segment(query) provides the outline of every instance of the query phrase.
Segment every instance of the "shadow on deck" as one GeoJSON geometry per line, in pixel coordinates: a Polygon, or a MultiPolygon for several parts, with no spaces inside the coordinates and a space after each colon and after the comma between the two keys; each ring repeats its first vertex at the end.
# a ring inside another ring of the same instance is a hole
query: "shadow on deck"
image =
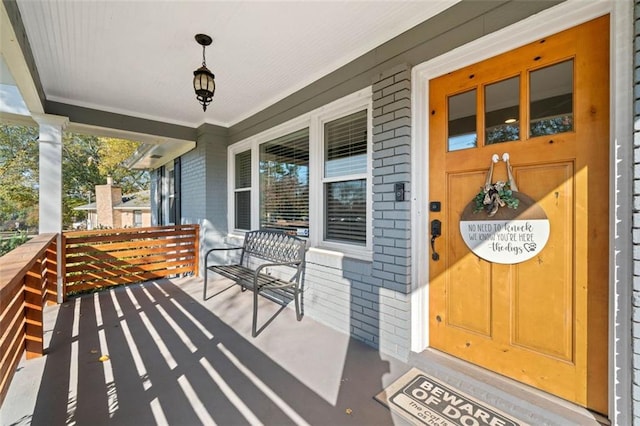
{"type": "MultiPolygon", "coordinates": [[[[119,424],[231,425],[248,424],[284,425],[291,424],[332,425],[387,425],[397,422],[388,410],[372,397],[407,370],[408,366],[309,318],[297,323],[293,309],[283,309],[256,339],[250,338],[252,296],[223,280],[214,283],[210,294],[219,293],[205,302],[201,301],[202,280],[197,277],[175,280],[164,279],[83,296],[44,310],[48,354],[40,359],[21,363],[0,413],[0,422],[4,425],[119,424]],[[104,354],[109,360],[99,361],[104,354]]],[[[267,300],[261,300],[259,323],[267,321],[281,307],[267,300]]]]}

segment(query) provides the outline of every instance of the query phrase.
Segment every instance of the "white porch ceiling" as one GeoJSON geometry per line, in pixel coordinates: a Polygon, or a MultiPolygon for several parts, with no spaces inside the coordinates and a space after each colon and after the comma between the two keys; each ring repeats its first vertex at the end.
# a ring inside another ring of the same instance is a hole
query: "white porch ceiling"
{"type": "Polygon", "coordinates": [[[152,0],[118,1],[113,0],[55,1],[17,0],[47,100],[194,127],[206,123],[230,126],[250,116],[456,3],[459,0],[377,1],[169,1],[152,0]],[[204,33],[213,37],[213,44],[206,49],[206,63],[216,77],[217,88],[213,101],[205,113],[195,98],[192,86],[193,71],[201,65],[202,49],[194,40],[195,33],[204,33]]]}

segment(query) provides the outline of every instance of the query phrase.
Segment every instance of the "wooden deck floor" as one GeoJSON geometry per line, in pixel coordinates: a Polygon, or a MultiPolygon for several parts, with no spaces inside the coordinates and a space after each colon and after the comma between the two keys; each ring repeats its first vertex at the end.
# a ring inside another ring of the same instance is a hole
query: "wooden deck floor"
{"type": "Polygon", "coordinates": [[[22,362],[0,412],[0,424],[5,425],[30,424],[36,425],[91,424],[143,425],[152,424],[190,425],[229,425],[252,424],[277,425],[386,425],[399,423],[388,410],[372,397],[407,370],[408,366],[340,333],[318,324],[309,317],[298,323],[291,308],[278,312],[278,305],[267,300],[261,301],[262,322],[277,313],[276,317],[256,339],[250,337],[251,295],[220,281],[211,293],[220,293],[204,303],[201,298],[202,281],[196,277],[176,280],[159,280],[80,297],[46,310],[45,325],[48,354],[40,359],[22,362]]]}

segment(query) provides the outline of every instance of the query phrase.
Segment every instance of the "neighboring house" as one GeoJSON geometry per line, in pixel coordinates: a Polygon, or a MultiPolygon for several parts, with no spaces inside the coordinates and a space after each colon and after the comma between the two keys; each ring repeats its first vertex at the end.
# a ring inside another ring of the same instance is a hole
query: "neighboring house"
{"type": "Polygon", "coordinates": [[[245,231],[261,228],[282,230],[308,240],[304,314],[410,363],[426,349],[438,350],[605,415],[614,424],[629,424],[640,417],[640,158],[633,152],[640,150],[640,51],[640,1],[567,1],[462,1],[278,101],[227,127],[206,123],[193,128],[118,115],[50,101],[49,113],[88,124],[141,133],[159,132],[184,139],[171,148],[150,142],[131,159],[135,167],[152,169],[151,208],[153,224],[200,223],[202,253],[216,244],[241,241],[245,231]],[[506,152],[519,190],[532,199],[531,213],[512,226],[507,219],[478,219],[465,213],[483,186],[495,153],[498,157],[491,182],[508,179],[506,152]],[[496,257],[488,260],[472,240],[487,241],[496,257]],[[528,261],[517,257],[525,252],[532,254],[528,261]]]}
{"type": "Polygon", "coordinates": [[[105,228],[147,227],[151,225],[151,207],[149,191],[141,191],[136,193],[123,196],[121,188],[113,185],[112,178],[107,178],[107,185],[96,185],[96,200],[95,202],[75,207],[74,210],[81,211],[85,211],[87,215],[86,229],[105,228]]]}

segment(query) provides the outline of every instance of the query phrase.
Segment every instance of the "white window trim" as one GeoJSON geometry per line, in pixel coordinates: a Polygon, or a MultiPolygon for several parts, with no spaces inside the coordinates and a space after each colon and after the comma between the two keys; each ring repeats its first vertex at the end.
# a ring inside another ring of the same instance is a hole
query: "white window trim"
{"type": "Polygon", "coordinates": [[[373,195],[372,180],[372,105],[371,92],[369,87],[369,97],[350,99],[337,105],[334,103],[327,106],[314,117],[315,124],[314,128],[316,141],[312,158],[314,159],[315,180],[313,182],[319,184],[319,188],[310,189],[310,213],[314,212],[314,221],[309,223],[315,223],[310,234],[313,235],[311,246],[331,251],[337,251],[359,259],[372,260],[372,254],[373,195]],[[329,182],[359,179],[366,179],[367,229],[365,246],[324,240],[325,223],[324,206],[324,183],[329,182]],[[324,178],[324,124],[362,110],[367,109],[367,168],[366,173],[335,178],[324,178]]]}
{"type": "Polygon", "coordinates": [[[259,173],[255,173],[259,168],[259,148],[261,144],[305,128],[309,128],[309,213],[310,233],[308,238],[311,247],[337,252],[349,257],[365,260],[372,260],[373,189],[372,184],[372,93],[370,86],[331,103],[239,142],[228,147],[228,227],[230,236],[242,236],[246,230],[235,229],[235,155],[251,148],[252,154],[251,205],[251,229],[259,229],[259,173]],[[367,173],[361,177],[366,178],[367,194],[367,241],[365,246],[323,240],[324,230],[323,186],[324,148],[323,133],[324,123],[362,110],[367,109],[368,130],[367,135],[367,173]]]}
{"type": "MultiPolygon", "coordinates": [[[[252,178],[249,187],[243,188],[244,191],[252,191],[254,186],[253,179],[254,172],[253,171],[254,164],[253,162],[255,153],[252,149],[251,140],[246,140],[233,145],[233,149],[228,149],[227,155],[228,173],[227,183],[228,183],[227,193],[228,197],[227,203],[228,209],[228,228],[231,233],[239,235],[246,231],[235,228],[235,195],[236,191],[235,184],[235,155],[251,149],[251,174],[252,178]]],[[[251,212],[254,212],[253,199],[250,203],[251,212]]],[[[250,225],[253,226],[253,221],[250,225]]]]}

